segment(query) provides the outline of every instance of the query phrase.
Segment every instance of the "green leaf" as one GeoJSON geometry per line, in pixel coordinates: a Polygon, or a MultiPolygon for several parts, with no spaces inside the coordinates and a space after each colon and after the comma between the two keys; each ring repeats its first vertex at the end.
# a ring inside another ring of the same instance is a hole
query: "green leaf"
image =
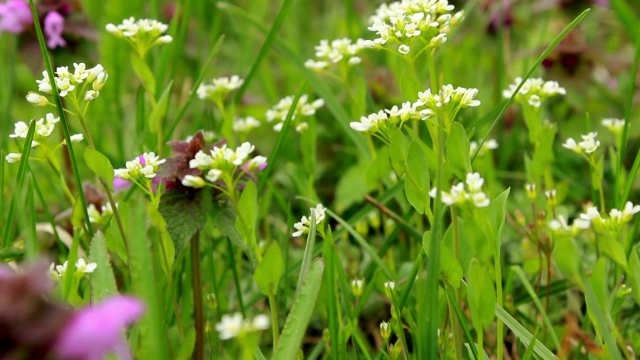
{"type": "Polygon", "coordinates": [[[335,208],[337,212],[341,213],[353,204],[361,201],[368,190],[366,175],[368,170],[370,169],[370,165],[364,162],[360,162],[354,166],[350,167],[340,179],[336,188],[336,195],[335,208]]]}
{"type": "Polygon", "coordinates": [[[597,337],[603,342],[608,333],[607,326],[607,317],[606,313],[608,288],[607,283],[607,269],[606,258],[600,257],[593,268],[590,278],[591,287],[595,296],[587,297],[586,301],[587,307],[587,312],[592,322],[593,322],[597,337]],[[604,316],[602,317],[597,316],[594,312],[594,306],[602,310],[604,316]]]}
{"type": "Polygon", "coordinates": [[[97,231],[92,239],[90,247],[90,261],[97,264],[95,271],[90,275],[91,287],[91,299],[93,303],[98,302],[110,296],[118,293],[115,278],[113,274],[113,270],[110,262],[104,235],[99,231],[97,231]]]}
{"type": "Polygon", "coordinates": [[[592,167],[591,178],[591,182],[593,191],[598,191],[603,188],[602,187],[604,169],[604,156],[601,156],[599,160],[596,163],[595,167],[592,167]]]}
{"type": "Polygon", "coordinates": [[[191,327],[188,331],[186,335],[179,348],[175,358],[177,360],[188,360],[192,359],[192,355],[195,347],[196,337],[196,333],[195,328],[191,327]]]}
{"type": "Polygon", "coordinates": [[[602,237],[599,242],[600,248],[603,252],[626,270],[628,265],[625,253],[623,246],[616,238],[612,237],[602,237]]]}
{"type": "MultiPolygon", "coordinates": [[[[444,243],[442,243],[440,249],[440,253],[439,274],[446,282],[454,288],[459,288],[463,275],[463,270],[453,251],[444,243]]],[[[429,230],[423,234],[423,248],[428,258],[430,255],[430,247],[431,235],[429,230]]],[[[445,236],[452,236],[449,230],[445,236]]]]}
{"type": "Polygon", "coordinates": [[[253,277],[259,288],[261,293],[267,296],[277,294],[278,284],[284,272],[284,264],[282,252],[277,242],[276,241],[272,241],[267,248],[264,255],[261,263],[256,268],[253,277]]]}
{"type": "Polygon", "coordinates": [[[580,277],[580,259],[581,257],[576,247],[575,241],[571,238],[561,237],[556,240],[553,254],[557,265],[563,275],[572,280],[579,285],[582,285],[580,277]]]}
{"type": "Polygon", "coordinates": [[[636,303],[640,305],[640,259],[638,255],[638,245],[632,249],[629,259],[629,266],[627,271],[631,284],[632,294],[634,299],[636,303]]]}
{"type": "Polygon", "coordinates": [[[372,190],[376,188],[380,183],[382,179],[388,178],[391,172],[391,168],[389,152],[390,152],[389,147],[384,147],[377,153],[376,157],[369,167],[366,174],[366,184],[368,190],[372,190]]]}
{"type": "Polygon", "coordinates": [[[91,170],[94,174],[104,181],[104,185],[108,186],[109,190],[113,191],[114,170],[112,165],[107,157],[98,151],[92,148],[88,147],[84,151],[84,158],[87,165],[91,170]]]}
{"type": "Polygon", "coordinates": [[[390,141],[389,148],[389,155],[391,160],[391,164],[393,168],[399,177],[402,177],[405,171],[406,156],[407,148],[406,144],[406,140],[401,130],[397,128],[393,128],[389,130],[389,137],[390,141]]]}
{"type": "Polygon", "coordinates": [[[235,226],[239,233],[243,236],[244,240],[247,244],[255,244],[256,236],[255,232],[258,212],[257,197],[257,189],[255,184],[252,180],[246,183],[246,184],[244,189],[241,194],[238,206],[239,213],[236,216],[235,226]]]}
{"type": "Polygon", "coordinates": [[[400,81],[400,85],[402,92],[403,99],[407,100],[412,99],[417,99],[418,93],[424,90],[423,86],[409,71],[405,71],[402,75],[400,81]]]}
{"type": "Polygon", "coordinates": [[[166,229],[170,235],[175,247],[176,256],[178,256],[182,250],[185,240],[190,239],[195,232],[204,228],[207,220],[207,214],[211,213],[212,205],[211,192],[207,189],[202,189],[191,194],[187,194],[174,190],[167,191],[161,198],[158,209],[166,221],[166,229]]]}
{"type": "Polygon", "coordinates": [[[151,70],[148,65],[136,52],[131,52],[131,61],[132,67],[135,73],[142,82],[143,85],[148,93],[154,96],[156,87],[155,78],[151,70]]]}
{"type": "Polygon", "coordinates": [[[245,240],[235,227],[236,215],[230,204],[215,204],[213,210],[209,214],[213,224],[222,235],[230,239],[234,246],[239,248],[250,256],[253,264],[257,265],[257,260],[253,251],[249,251],[249,247],[245,240]]]}
{"type": "Polygon", "coordinates": [[[468,173],[472,172],[472,169],[470,159],[470,143],[463,125],[457,122],[453,122],[451,126],[450,133],[447,139],[446,148],[447,164],[455,176],[464,181],[468,173]]]}
{"type": "Polygon", "coordinates": [[[506,202],[511,189],[507,189],[495,198],[491,203],[488,208],[488,212],[489,220],[487,224],[490,232],[489,233],[492,238],[489,240],[495,241],[499,244],[501,239],[506,215],[506,202]]]}
{"type": "Polygon", "coordinates": [[[303,338],[307,331],[307,327],[312,315],[318,295],[320,290],[324,268],[324,263],[321,259],[317,259],[312,264],[300,291],[299,291],[282,331],[280,339],[274,352],[273,359],[286,360],[295,360],[303,338]]]}
{"type": "Polygon", "coordinates": [[[151,203],[147,203],[147,210],[151,223],[158,231],[161,237],[161,244],[159,245],[163,247],[162,255],[167,257],[160,262],[167,276],[171,274],[172,267],[175,257],[175,248],[170,235],[166,229],[166,222],[159,211],[151,203]]]}
{"type": "Polygon", "coordinates": [[[495,304],[495,314],[520,340],[526,347],[533,346],[534,348],[533,352],[545,360],[550,359],[557,359],[557,357],[546,347],[539,340],[535,339],[531,333],[515,319],[504,309],[497,304],[495,304]]]}
{"type": "Polygon", "coordinates": [[[149,128],[152,133],[157,133],[162,125],[162,120],[167,113],[173,81],[170,81],[169,83],[161,95],[161,96],[156,105],[153,109],[149,116],[149,128]]]}
{"type": "Polygon", "coordinates": [[[429,196],[430,184],[429,172],[425,156],[421,148],[416,141],[412,141],[409,146],[409,150],[407,154],[405,169],[406,174],[405,179],[405,193],[410,204],[415,208],[418,213],[423,214],[429,206],[430,200],[429,196]]]}
{"type": "Polygon", "coordinates": [[[477,331],[481,331],[490,327],[494,319],[494,309],[496,301],[496,295],[493,283],[484,266],[478,260],[473,258],[470,263],[468,272],[467,287],[469,306],[474,325],[477,331]]]}

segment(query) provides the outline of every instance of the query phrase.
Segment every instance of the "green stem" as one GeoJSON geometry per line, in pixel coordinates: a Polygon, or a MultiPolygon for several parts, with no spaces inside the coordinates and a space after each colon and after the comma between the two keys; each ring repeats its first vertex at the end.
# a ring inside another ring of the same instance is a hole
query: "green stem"
{"type": "MultiPolygon", "coordinates": [[[[463,338],[461,325],[459,319],[455,316],[451,315],[452,327],[454,338],[454,342],[456,355],[456,359],[460,360],[462,359],[463,343],[463,338]]],[[[451,212],[454,248],[455,258],[460,262],[460,249],[457,214],[455,205],[450,207],[451,212]]],[[[459,286],[455,291],[455,300],[459,308],[463,308],[462,299],[462,290],[459,286]]]]}
{"type": "Polygon", "coordinates": [[[272,292],[268,297],[270,309],[271,309],[271,318],[273,338],[273,349],[275,353],[277,344],[279,340],[279,319],[277,306],[277,302],[274,294],[272,292]]]}
{"type": "Polygon", "coordinates": [[[233,276],[235,285],[236,295],[237,296],[241,312],[244,318],[246,318],[246,312],[244,304],[241,290],[241,286],[237,270],[236,268],[235,257],[233,250],[234,249],[230,239],[227,238],[228,251],[229,257],[229,262],[233,276]]]}
{"type": "MultiPolygon", "coordinates": [[[[90,132],[87,125],[83,115],[82,114],[79,110],[80,109],[76,109],[76,114],[83,129],[83,131],[86,137],[89,144],[89,147],[95,149],[95,145],[90,132]]],[[[70,146],[69,142],[68,144],[68,148],[70,146]]]]}
{"type": "Polygon", "coordinates": [[[196,336],[195,353],[194,359],[199,360],[204,360],[204,315],[203,306],[201,273],[199,251],[199,240],[200,236],[199,231],[196,231],[191,240],[191,261],[192,283],[192,291],[194,307],[194,312],[196,336]]]}

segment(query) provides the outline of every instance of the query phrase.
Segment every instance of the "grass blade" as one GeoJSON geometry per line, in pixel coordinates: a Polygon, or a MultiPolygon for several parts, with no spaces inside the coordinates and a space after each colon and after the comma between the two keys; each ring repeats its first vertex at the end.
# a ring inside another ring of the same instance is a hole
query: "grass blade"
{"type": "Polygon", "coordinates": [[[496,303],[495,310],[495,315],[510,329],[511,329],[524,345],[528,347],[533,345],[534,351],[537,355],[546,360],[551,359],[557,359],[557,357],[546,347],[538,340],[534,338],[532,334],[514,318],[503,308],[496,303]]]}

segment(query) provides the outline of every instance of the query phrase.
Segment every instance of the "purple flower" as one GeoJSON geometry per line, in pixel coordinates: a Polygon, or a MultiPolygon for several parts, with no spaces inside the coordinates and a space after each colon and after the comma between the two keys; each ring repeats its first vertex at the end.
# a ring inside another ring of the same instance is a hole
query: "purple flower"
{"type": "Polygon", "coordinates": [[[4,3],[0,3],[0,34],[4,31],[17,34],[23,32],[28,27],[33,24],[30,8],[28,4],[25,0],[10,0],[4,3]]]}
{"type": "Polygon", "coordinates": [[[142,302],[136,298],[120,295],[116,295],[99,304],[85,308],[76,313],[63,330],[54,347],[53,352],[59,359],[88,360],[103,360],[107,354],[115,354],[118,359],[128,360],[132,357],[124,336],[124,330],[142,316],[144,309],[142,302]]]}
{"type": "Polygon", "coordinates": [[[64,29],[65,20],[63,16],[56,11],[51,11],[45,16],[44,21],[44,31],[47,38],[47,45],[51,50],[59,46],[66,47],[66,41],[62,38],[62,34],[64,29]]]}

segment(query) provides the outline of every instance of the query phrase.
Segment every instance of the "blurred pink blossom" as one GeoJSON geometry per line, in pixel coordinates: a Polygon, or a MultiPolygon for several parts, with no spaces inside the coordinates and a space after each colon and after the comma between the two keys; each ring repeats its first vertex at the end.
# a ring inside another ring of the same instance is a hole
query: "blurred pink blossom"
{"type": "Polygon", "coordinates": [[[54,347],[53,352],[59,359],[90,360],[102,360],[109,354],[114,354],[119,359],[125,360],[132,359],[131,353],[124,336],[125,329],[141,317],[144,312],[144,304],[136,298],[128,296],[118,295],[105,300],[101,303],[85,308],[76,313],[65,327],[54,347]]]}
{"type": "Polygon", "coordinates": [[[10,0],[4,3],[0,3],[0,34],[4,31],[17,34],[23,32],[28,27],[32,25],[33,21],[28,3],[24,0],[10,0]]]}
{"type": "Polygon", "coordinates": [[[44,21],[44,31],[47,38],[47,48],[53,49],[59,46],[66,47],[66,42],[62,36],[64,29],[65,20],[63,16],[56,11],[51,11],[45,16],[44,21]]]}

